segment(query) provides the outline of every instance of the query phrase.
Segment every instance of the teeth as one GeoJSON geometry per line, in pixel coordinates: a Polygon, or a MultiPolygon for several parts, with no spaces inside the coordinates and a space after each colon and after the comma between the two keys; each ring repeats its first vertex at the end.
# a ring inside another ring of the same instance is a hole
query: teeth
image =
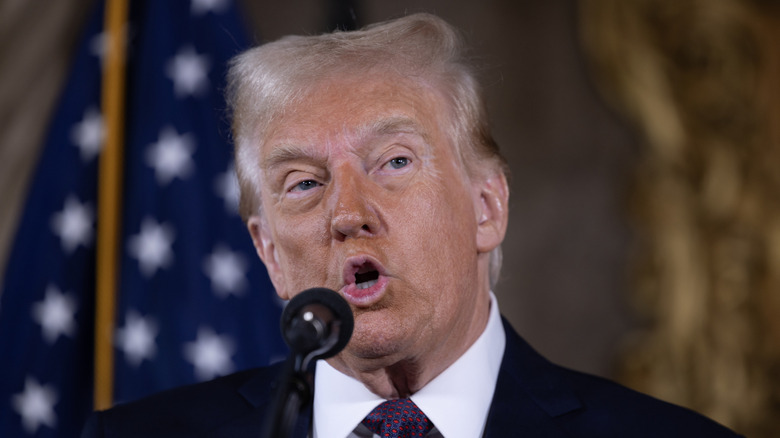
{"type": "Polygon", "coordinates": [[[370,280],[370,281],[359,283],[356,285],[358,289],[365,289],[370,287],[376,284],[378,280],[370,280]]]}

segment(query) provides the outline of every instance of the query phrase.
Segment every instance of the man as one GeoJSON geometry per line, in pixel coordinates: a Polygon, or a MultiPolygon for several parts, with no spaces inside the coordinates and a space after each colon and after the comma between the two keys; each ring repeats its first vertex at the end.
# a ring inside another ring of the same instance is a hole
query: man
{"type": "MultiPolygon", "coordinates": [[[[389,436],[399,431],[383,431],[386,413],[407,411],[417,417],[409,428],[428,437],[645,436],[735,436],[732,432],[694,413],[647,397],[606,381],[554,366],[533,351],[500,316],[491,288],[497,276],[508,213],[507,167],[490,133],[478,85],[454,29],[436,17],[420,13],[355,32],[342,32],[314,37],[290,37],[248,51],[234,60],[228,81],[243,215],[257,250],[281,299],[287,299],[310,287],[328,287],[341,293],[355,313],[355,333],[344,351],[316,366],[313,410],[300,418],[296,434],[319,438],[389,436]]],[[[95,415],[87,426],[86,436],[258,436],[272,398],[275,369],[259,369],[168,392],[95,415]]]]}

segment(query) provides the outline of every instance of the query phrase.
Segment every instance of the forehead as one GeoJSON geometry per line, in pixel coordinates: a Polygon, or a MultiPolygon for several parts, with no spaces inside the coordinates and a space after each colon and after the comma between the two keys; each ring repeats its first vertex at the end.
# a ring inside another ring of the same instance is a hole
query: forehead
{"type": "Polygon", "coordinates": [[[416,134],[431,142],[444,139],[449,112],[440,93],[432,87],[398,76],[385,76],[371,75],[367,77],[349,76],[323,79],[308,87],[308,91],[300,98],[283,109],[269,126],[263,142],[265,151],[290,143],[299,144],[320,144],[347,139],[354,140],[369,136],[400,134],[416,134]]]}

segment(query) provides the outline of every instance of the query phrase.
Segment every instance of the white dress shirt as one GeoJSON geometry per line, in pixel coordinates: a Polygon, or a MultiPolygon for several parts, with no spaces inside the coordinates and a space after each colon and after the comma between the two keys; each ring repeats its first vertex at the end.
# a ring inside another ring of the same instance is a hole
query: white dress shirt
{"type": "MultiPolygon", "coordinates": [[[[483,332],[470,348],[449,367],[409,398],[428,416],[435,427],[427,436],[433,438],[474,438],[482,435],[491,403],[505,346],[505,334],[502,324],[496,298],[491,291],[490,296],[491,302],[488,322],[483,332]]],[[[321,359],[316,367],[313,409],[312,438],[369,438],[377,436],[360,422],[377,406],[386,400],[369,391],[361,382],[340,372],[321,359]]]]}

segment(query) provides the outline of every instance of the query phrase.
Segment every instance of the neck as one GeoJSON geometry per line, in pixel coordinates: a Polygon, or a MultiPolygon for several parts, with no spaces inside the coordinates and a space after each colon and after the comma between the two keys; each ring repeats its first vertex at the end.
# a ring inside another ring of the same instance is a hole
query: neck
{"type": "Polygon", "coordinates": [[[337,370],[360,381],[373,393],[385,399],[404,398],[409,397],[422,388],[461,357],[474,343],[484,331],[489,317],[490,301],[486,293],[486,298],[473,309],[469,324],[459,324],[436,348],[424,350],[418,354],[410,354],[406,351],[395,355],[375,358],[364,358],[351,355],[348,350],[327,361],[337,370]]]}
{"type": "Polygon", "coordinates": [[[391,365],[370,370],[361,371],[352,376],[359,380],[372,392],[385,399],[406,398],[415,393],[431,380],[435,377],[425,372],[425,368],[411,361],[403,361],[391,365]]]}

